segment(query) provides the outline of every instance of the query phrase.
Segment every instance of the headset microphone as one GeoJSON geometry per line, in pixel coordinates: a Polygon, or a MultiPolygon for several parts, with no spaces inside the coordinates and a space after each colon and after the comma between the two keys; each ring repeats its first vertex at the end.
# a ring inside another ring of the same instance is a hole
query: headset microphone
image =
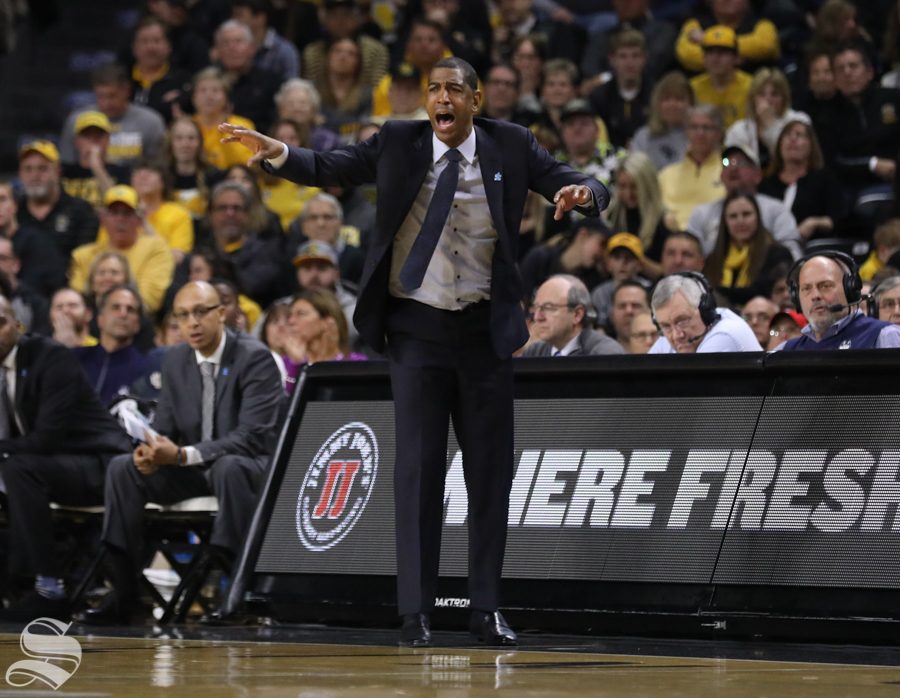
{"type": "Polygon", "coordinates": [[[708,329],[701,334],[693,337],[686,338],[685,340],[688,344],[692,344],[703,339],[708,333],[708,329]]]}
{"type": "Polygon", "coordinates": [[[846,304],[833,304],[826,307],[829,312],[836,312],[853,307],[854,306],[858,306],[860,303],[870,301],[872,298],[871,294],[864,294],[857,300],[853,302],[846,304]]]}

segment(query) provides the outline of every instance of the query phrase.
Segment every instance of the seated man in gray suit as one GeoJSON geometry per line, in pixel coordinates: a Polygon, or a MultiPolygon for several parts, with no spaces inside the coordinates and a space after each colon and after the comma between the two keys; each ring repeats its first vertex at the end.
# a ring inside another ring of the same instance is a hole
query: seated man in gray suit
{"type": "Polygon", "coordinates": [[[522,356],[529,357],[617,354],[625,354],[624,350],[619,343],[605,335],[592,329],[592,322],[588,319],[592,310],[588,289],[580,279],[572,275],[558,274],[551,277],[539,287],[530,311],[533,320],[532,333],[538,340],[527,346],[522,356]]]}
{"type": "Polygon", "coordinates": [[[230,554],[240,549],[252,516],[259,487],[273,451],[282,392],[280,375],[270,351],[257,340],[225,330],[224,309],[215,287],[205,282],[190,282],[175,296],[173,313],[187,342],[171,348],[162,362],[162,392],[151,431],[133,453],[112,459],[106,474],[105,513],[102,540],[107,549],[114,592],[107,595],[102,604],[79,615],[78,621],[95,624],[128,622],[137,598],[137,575],[142,562],[142,519],[145,502],[171,503],[192,497],[214,494],[220,503],[210,543],[230,554]]]}

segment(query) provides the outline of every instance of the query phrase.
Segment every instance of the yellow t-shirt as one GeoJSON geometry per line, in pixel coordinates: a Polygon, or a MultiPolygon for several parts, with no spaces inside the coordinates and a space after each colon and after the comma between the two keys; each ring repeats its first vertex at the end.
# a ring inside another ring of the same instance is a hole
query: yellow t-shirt
{"type": "Polygon", "coordinates": [[[687,157],[666,167],[658,173],[664,208],[676,217],[679,230],[684,230],[695,207],[723,197],[725,188],[720,179],[722,167],[720,151],[714,151],[699,167],[694,161],[687,157]]]}
{"type": "Polygon", "coordinates": [[[874,276],[884,267],[884,263],[880,260],[876,251],[872,251],[864,263],[860,266],[859,271],[860,276],[863,281],[871,281],[874,276]]]}
{"type": "MultiPolygon", "coordinates": [[[[161,237],[142,233],[132,247],[127,250],[114,250],[124,255],[128,262],[147,312],[152,313],[158,309],[171,282],[174,270],[174,260],[171,249],[161,237]]],[[[72,252],[69,272],[70,286],[77,290],[87,291],[88,276],[91,264],[96,257],[105,251],[113,250],[106,242],[95,242],[79,246],[72,252]]]]}
{"type": "MultiPolygon", "coordinates": [[[[241,143],[222,143],[217,124],[211,127],[205,127],[196,117],[195,120],[201,132],[203,140],[203,147],[207,162],[217,168],[224,170],[236,164],[246,164],[253,153],[241,143]]],[[[255,129],[255,125],[251,120],[235,115],[230,115],[224,122],[249,129],[255,129]]]]}
{"type": "Polygon", "coordinates": [[[182,205],[172,202],[163,202],[158,209],[147,217],[147,221],[158,235],[172,248],[187,253],[193,249],[194,235],[193,220],[189,211],[182,205]]]}
{"type": "MultiPolygon", "coordinates": [[[[188,253],[193,249],[194,235],[193,220],[187,209],[180,204],[172,202],[163,202],[155,212],[147,216],[147,221],[153,230],[147,234],[155,234],[162,238],[170,248],[179,250],[188,253]]],[[[108,231],[101,225],[95,242],[107,244],[108,239],[108,231]]]]}
{"type": "Polygon", "coordinates": [[[247,325],[248,331],[252,331],[262,314],[262,310],[259,304],[241,293],[238,297],[238,306],[247,318],[247,325]]]}
{"type": "MultiPolygon", "coordinates": [[[[379,81],[373,91],[372,96],[372,116],[377,117],[386,117],[391,115],[392,111],[388,96],[392,80],[391,75],[386,73],[379,81]]],[[[423,102],[427,91],[429,75],[423,74],[420,79],[423,102]]],[[[441,59],[453,57],[453,53],[446,48],[441,59]]]]}
{"type": "MultiPolygon", "coordinates": [[[[779,38],[776,26],[769,19],[759,19],[749,33],[737,35],[738,55],[742,58],[753,63],[768,62],[775,62],[780,54],[779,38]]],[[[697,19],[692,18],[683,23],[675,48],[677,57],[682,66],[686,69],[693,72],[699,72],[704,69],[702,47],[688,38],[692,31],[697,30],[703,31],[703,27],[697,19]]]]}
{"type": "Polygon", "coordinates": [[[704,73],[690,80],[697,103],[707,104],[717,107],[722,114],[724,129],[727,130],[734,122],[746,117],[748,96],[752,80],[752,76],[742,70],[736,70],[734,77],[725,89],[721,90],[714,87],[708,74],[704,73]]]}
{"type": "Polygon", "coordinates": [[[287,230],[292,221],[297,217],[311,198],[321,191],[319,188],[299,185],[279,177],[272,185],[267,182],[261,182],[262,198],[267,208],[274,212],[279,216],[283,229],[287,230]]]}

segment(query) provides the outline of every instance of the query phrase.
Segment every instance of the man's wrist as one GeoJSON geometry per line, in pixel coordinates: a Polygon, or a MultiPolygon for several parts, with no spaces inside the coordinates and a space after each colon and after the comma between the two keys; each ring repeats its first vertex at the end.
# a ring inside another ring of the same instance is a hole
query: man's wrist
{"type": "Polygon", "coordinates": [[[272,158],[267,159],[266,161],[271,167],[274,170],[280,169],[286,161],[290,150],[286,144],[282,143],[282,150],[280,154],[272,158]]]}

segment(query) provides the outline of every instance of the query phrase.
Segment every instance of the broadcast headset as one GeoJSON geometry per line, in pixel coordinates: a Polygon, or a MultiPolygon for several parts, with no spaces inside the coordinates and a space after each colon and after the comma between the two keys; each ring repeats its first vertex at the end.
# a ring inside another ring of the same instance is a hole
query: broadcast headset
{"type": "MultiPolygon", "coordinates": [[[[693,271],[683,271],[674,273],[669,276],[681,276],[692,280],[700,286],[701,294],[698,309],[701,319],[707,329],[719,319],[716,300],[713,290],[708,281],[703,274],[693,271]]],[[[652,317],[659,331],[662,332],[654,313],[652,317]]]]}
{"type": "Polygon", "coordinates": [[[803,312],[800,301],[799,278],[800,271],[806,262],[815,257],[824,257],[834,260],[843,270],[842,283],[847,305],[841,305],[836,308],[832,305],[830,309],[836,310],[858,304],[863,301],[862,290],[863,283],[859,273],[858,265],[851,255],[835,250],[823,250],[810,253],[797,260],[791,268],[788,274],[788,280],[791,302],[798,312],[803,312]]]}

